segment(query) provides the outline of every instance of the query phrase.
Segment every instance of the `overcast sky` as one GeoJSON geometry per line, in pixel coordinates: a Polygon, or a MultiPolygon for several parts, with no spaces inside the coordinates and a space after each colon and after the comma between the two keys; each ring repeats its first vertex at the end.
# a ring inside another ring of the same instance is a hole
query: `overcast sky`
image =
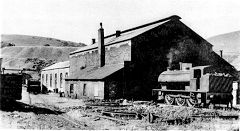
{"type": "Polygon", "coordinates": [[[181,20],[187,25],[203,37],[206,38],[219,34],[240,30],[240,0],[1,0],[1,33],[6,34],[20,34],[40,36],[51,37],[66,40],[90,44],[92,38],[97,38],[97,31],[100,22],[103,22],[103,26],[105,30],[105,35],[111,34],[115,32],[115,30],[123,30],[160,19],[172,15],[178,15],[182,18],[181,20]]]}

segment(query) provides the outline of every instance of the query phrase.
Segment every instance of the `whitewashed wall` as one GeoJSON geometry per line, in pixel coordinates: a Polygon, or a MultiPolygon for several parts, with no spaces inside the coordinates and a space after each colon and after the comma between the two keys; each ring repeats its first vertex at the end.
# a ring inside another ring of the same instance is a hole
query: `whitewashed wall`
{"type": "Polygon", "coordinates": [[[57,69],[45,70],[41,72],[41,85],[46,86],[48,90],[51,90],[52,91],[57,88],[58,90],[58,92],[64,92],[65,88],[65,78],[68,76],[69,76],[69,68],[59,68],[57,69]],[[62,72],[62,84],[60,84],[60,75],[62,72]],[[50,85],[50,77],[52,74],[52,80],[50,85]],[[55,78],[55,76],[57,73],[57,78],[55,78]],[[48,76],[47,78],[45,77],[48,76]],[[67,72],[67,76],[66,75],[67,72]]]}

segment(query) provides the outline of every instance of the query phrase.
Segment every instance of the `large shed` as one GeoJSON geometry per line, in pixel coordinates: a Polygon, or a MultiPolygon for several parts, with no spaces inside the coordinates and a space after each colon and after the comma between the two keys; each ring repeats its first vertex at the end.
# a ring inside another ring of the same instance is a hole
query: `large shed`
{"type": "Polygon", "coordinates": [[[228,73],[234,75],[235,69],[227,62],[211,50],[213,46],[183,23],[180,20],[180,16],[171,16],[166,18],[136,27],[122,31],[118,30],[113,34],[104,37],[104,31],[102,25],[98,31],[98,41],[90,45],[70,53],[70,75],[66,80],[66,87],[65,94],[70,97],[79,98],[87,97],[91,98],[106,99],[126,98],[129,99],[151,99],[151,89],[158,87],[158,77],[160,73],[168,69],[172,70],[181,68],[179,66],[179,62],[188,63],[192,63],[192,67],[197,66],[212,65],[218,69],[215,70],[228,73]],[[95,96],[93,92],[96,92],[95,96]]]}

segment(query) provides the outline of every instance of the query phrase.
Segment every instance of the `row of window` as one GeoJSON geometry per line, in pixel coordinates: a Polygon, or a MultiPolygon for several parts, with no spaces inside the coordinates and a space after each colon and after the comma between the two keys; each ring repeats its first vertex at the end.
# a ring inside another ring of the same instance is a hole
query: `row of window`
{"type": "MultiPolygon", "coordinates": [[[[45,79],[47,85],[46,86],[48,85],[48,73],[47,75],[46,73],[44,78],[44,74],[42,74],[42,82],[43,84],[45,79]]],[[[63,73],[60,73],[60,89],[62,87],[63,79],[63,73]]],[[[52,87],[53,79],[53,74],[50,74],[50,87],[52,87]]],[[[54,78],[55,82],[54,80],[55,87],[57,87],[57,73],[55,73],[55,80],[54,78]]],[[[68,77],[68,73],[66,71],[65,76],[65,78],[68,77]]]]}

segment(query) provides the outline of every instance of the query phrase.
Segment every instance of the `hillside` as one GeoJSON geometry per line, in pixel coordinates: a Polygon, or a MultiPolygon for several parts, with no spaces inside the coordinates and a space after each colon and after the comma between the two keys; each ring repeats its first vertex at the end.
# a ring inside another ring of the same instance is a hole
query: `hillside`
{"type": "Polygon", "coordinates": [[[239,52],[240,54],[240,31],[234,31],[236,32],[232,32],[224,34],[214,36],[207,39],[210,43],[214,45],[214,48],[212,48],[216,51],[223,50],[223,52],[225,51],[227,53],[235,52],[239,52]]]}
{"type": "Polygon", "coordinates": [[[238,60],[240,57],[240,31],[234,31],[236,32],[232,32],[224,34],[214,36],[207,39],[212,45],[213,43],[213,50],[220,55],[219,50],[223,50],[223,58],[234,66],[240,70],[240,68],[238,68],[240,64],[240,61],[238,60]]]}
{"type": "Polygon", "coordinates": [[[36,58],[50,60],[63,61],[68,59],[69,55],[70,52],[76,50],[80,48],[78,47],[60,47],[42,46],[41,47],[35,46],[14,46],[12,47],[8,47],[2,48],[2,52],[1,54],[3,58],[36,58]]]}
{"type": "Polygon", "coordinates": [[[29,74],[35,79],[39,79],[40,70],[45,67],[49,66],[57,62],[61,61],[65,61],[69,59],[69,53],[78,49],[80,48],[78,47],[61,47],[41,46],[14,46],[12,47],[6,47],[1,49],[1,57],[3,58],[2,63],[2,67],[6,68],[7,69],[20,69],[27,68],[34,69],[37,71],[35,72],[26,72],[29,74]]]}
{"type": "Polygon", "coordinates": [[[80,48],[78,47],[60,47],[42,46],[14,46],[10,47],[6,47],[1,49],[1,56],[3,59],[2,63],[2,67],[9,69],[19,69],[26,68],[35,69],[39,72],[29,72],[32,76],[32,77],[37,79],[39,78],[39,74],[38,74],[41,69],[45,67],[60,61],[65,61],[69,59],[69,53],[78,49],[80,48]]]}
{"type": "MultiPolygon", "coordinates": [[[[19,69],[28,68],[38,70],[35,72],[28,72],[33,78],[38,79],[39,79],[39,74],[41,69],[57,62],[69,60],[69,53],[78,49],[86,45],[82,43],[78,43],[67,41],[51,38],[35,36],[19,35],[7,35],[3,34],[2,36],[1,34],[1,47],[0,49],[2,61],[2,67],[8,69],[19,69]]],[[[10,71],[8,72],[6,71],[5,73],[10,73],[10,71]]]]}
{"type": "Polygon", "coordinates": [[[43,46],[47,44],[51,46],[62,46],[77,47],[81,47],[86,45],[82,43],[79,43],[68,41],[61,40],[53,38],[43,37],[37,36],[19,35],[12,35],[2,34],[1,37],[1,47],[2,47],[6,46],[10,44],[14,44],[16,46],[43,46]]]}

